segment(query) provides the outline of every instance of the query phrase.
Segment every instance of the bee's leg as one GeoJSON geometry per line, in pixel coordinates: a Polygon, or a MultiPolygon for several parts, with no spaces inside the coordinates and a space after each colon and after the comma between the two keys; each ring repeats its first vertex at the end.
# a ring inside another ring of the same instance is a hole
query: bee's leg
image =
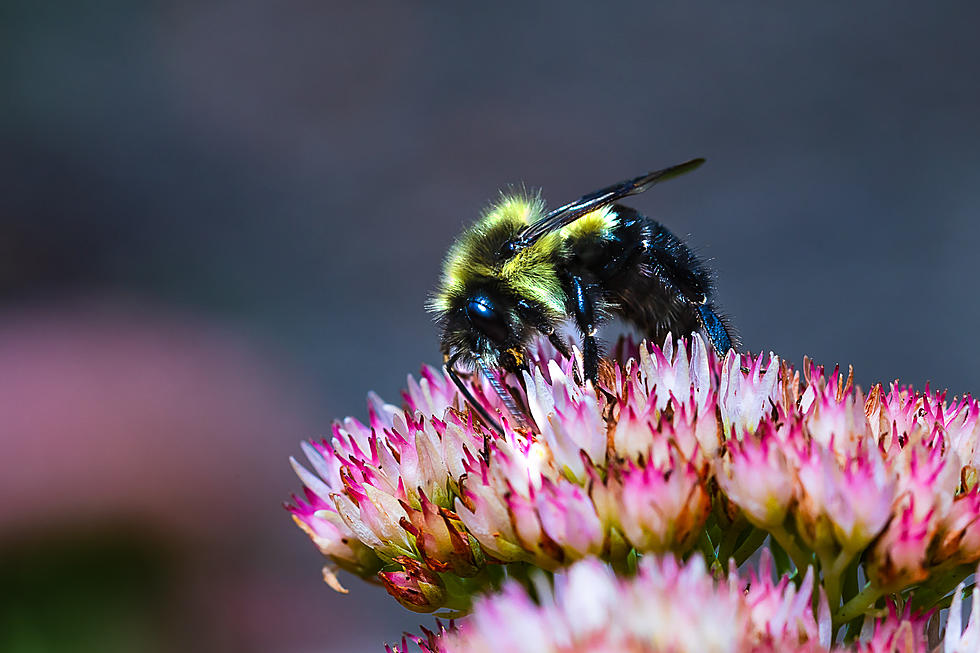
{"type": "MultiPolygon", "coordinates": [[[[549,332],[544,332],[547,334],[549,341],[561,355],[570,360],[573,360],[574,356],[572,351],[564,340],[560,337],[556,331],[552,330],[549,332]]],[[[583,385],[584,381],[578,365],[573,365],[573,374],[575,383],[579,385],[583,385]]]]}
{"type": "MultiPolygon", "coordinates": [[[[695,307],[702,328],[707,334],[718,357],[723,360],[730,349],[737,352],[736,344],[733,340],[725,320],[716,314],[709,302],[695,307]]],[[[741,371],[746,374],[750,371],[747,367],[741,366],[741,371]]]]}
{"type": "Polygon", "coordinates": [[[598,381],[599,353],[597,340],[595,334],[595,327],[583,334],[583,367],[586,380],[592,381],[593,385],[597,385],[598,381]]]}
{"type": "Polygon", "coordinates": [[[663,285],[667,292],[683,299],[691,308],[701,329],[706,333],[716,354],[720,357],[724,357],[731,348],[735,347],[727,325],[714,311],[703,286],[699,286],[695,280],[670,273],[667,267],[660,263],[653,265],[653,272],[663,285]]]}
{"type": "Polygon", "coordinates": [[[723,321],[712,309],[709,303],[704,303],[695,307],[701,326],[708,335],[713,347],[717,353],[722,356],[733,348],[733,342],[726,326],[723,321]]]}
{"type": "Polygon", "coordinates": [[[583,337],[583,364],[585,380],[590,380],[597,386],[599,355],[596,333],[595,301],[589,292],[581,277],[572,275],[571,282],[573,293],[573,311],[577,326],[583,337]]]}
{"type": "MultiPolygon", "coordinates": [[[[453,367],[457,357],[447,358],[444,366],[446,371],[450,378],[459,390],[468,404],[484,421],[487,425],[499,435],[503,435],[503,430],[501,426],[475,398],[459,377],[453,367]]],[[[488,436],[485,435],[483,455],[485,461],[489,464],[489,457],[490,453],[489,448],[490,441],[488,436]]]]}
{"type": "MultiPolygon", "coordinates": [[[[542,315],[539,309],[535,309],[528,301],[522,299],[518,301],[518,313],[523,320],[533,325],[540,334],[548,338],[551,344],[565,357],[570,359],[573,355],[567,344],[562,339],[556,330],[553,320],[550,316],[542,315]]],[[[523,364],[523,370],[530,372],[526,360],[519,356],[515,357],[523,364]]]]}
{"type": "Polygon", "coordinates": [[[571,359],[572,357],[572,353],[566,342],[561,339],[557,332],[552,331],[548,336],[550,342],[560,354],[566,358],[571,359]]]}

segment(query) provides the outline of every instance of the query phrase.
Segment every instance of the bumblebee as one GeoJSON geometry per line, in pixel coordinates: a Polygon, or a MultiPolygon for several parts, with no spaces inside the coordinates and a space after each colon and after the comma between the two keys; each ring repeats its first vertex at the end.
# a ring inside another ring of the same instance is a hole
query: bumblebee
{"type": "Polygon", "coordinates": [[[441,347],[447,372],[469,402],[492,428],[501,433],[499,424],[474,399],[458,376],[457,365],[480,369],[517,422],[523,424],[523,416],[494,373],[497,369],[515,373],[526,368],[527,345],[538,333],[548,338],[557,350],[568,358],[572,353],[557,332],[560,326],[570,319],[581,336],[583,380],[597,381],[600,355],[596,331],[603,321],[615,315],[636,326],[646,337],[662,343],[668,333],[678,336],[702,330],[720,356],[733,347],[732,330],[714,306],[710,272],[682,240],[656,221],[616,201],[643,192],[658,183],[694,170],[705,161],[699,158],[606,187],[548,212],[540,196],[524,193],[505,194],[456,240],[446,256],[441,282],[428,304],[441,326],[441,347]]]}

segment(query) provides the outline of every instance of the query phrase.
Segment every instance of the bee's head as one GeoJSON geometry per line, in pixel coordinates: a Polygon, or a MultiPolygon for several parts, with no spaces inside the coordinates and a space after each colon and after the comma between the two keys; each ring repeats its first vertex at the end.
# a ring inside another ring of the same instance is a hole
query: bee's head
{"type": "Polygon", "coordinates": [[[478,295],[468,299],[463,310],[470,328],[482,338],[499,348],[503,347],[511,338],[511,327],[507,316],[498,302],[486,296],[478,295]]]}
{"type": "Polygon", "coordinates": [[[536,331],[547,329],[564,318],[565,296],[558,277],[557,267],[561,253],[561,242],[556,234],[541,238],[532,246],[519,251],[506,247],[528,224],[538,219],[543,211],[543,204],[537,196],[503,195],[500,202],[490,208],[479,221],[463,233],[447,254],[441,281],[427,305],[442,326],[442,352],[469,367],[478,362],[491,367],[503,367],[512,371],[521,366],[525,348],[536,331]]]}
{"type": "Polygon", "coordinates": [[[458,360],[468,367],[478,361],[490,366],[513,369],[519,366],[523,351],[535,331],[530,325],[530,305],[525,301],[509,293],[482,286],[458,298],[444,315],[442,321],[442,351],[448,356],[458,356],[458,360]]]}

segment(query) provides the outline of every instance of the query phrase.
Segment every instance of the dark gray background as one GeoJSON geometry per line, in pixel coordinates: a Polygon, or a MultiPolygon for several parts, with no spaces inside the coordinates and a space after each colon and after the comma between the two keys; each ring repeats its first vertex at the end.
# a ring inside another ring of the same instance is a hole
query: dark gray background
{"type": "MultiPolygon", "coordinates": [[[[220,1],[44,3],[7,0],[0,11],[0,66],[3,82],[0,145],[0,297],[8,315],[59,304],[110,303],[124,311],[160,311],[219,326],[286,368],[309,396],[307,422],[326,432],[331,417],[364,414],[363,395],[372,388],[394,402],[406,374],[437,358],[436,333],[422,306],[453,236],[506,184],[527,182],[556,204],[625,177],[697,156],[709,159],[700,171],[635,199],[632,203],[687,238],[718,272],[718,297],[751,351],[772,350],[797,364],[805,353],[823,363],[854,363],[859,384],[897,378],[961,393],[978,389],[976,241],[980,235],[980,10],[975,3],[864,2],[801,7],[769,3],[507,3],[453,4],[220,1]]],[[[250,443],[262,461],[249,495],[251,519],[226,536],[229,550],[245,547],[241,569],[258,569],[274,610],[258,599],[247,636],[222,635],[262,650],[371,650],[429,618],[406,614],[378,590],[348,579],[354,595],[341,598],[319,583],[317,556],[276,505],[295,487],[285,461],[308,432],[272,432],[250,443]]]]}

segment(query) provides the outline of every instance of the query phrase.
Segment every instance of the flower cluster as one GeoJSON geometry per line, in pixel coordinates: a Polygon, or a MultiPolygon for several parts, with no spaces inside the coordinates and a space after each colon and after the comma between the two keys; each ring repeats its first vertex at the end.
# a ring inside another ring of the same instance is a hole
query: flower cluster
{"type": "MultiPolygon", "coordinates": [[[[620,578],[608,566],[594,559],[583,560],[556,575],[552,584],[540,577],[535,579],[533,597],[517,582],[506,583],[498,594],[477,600],[473,616],[460,626],[402,640],[400,647],[386,647],[387,653],[407,653],[410,640],[424,653],[574,653],[590,651],[619,651],[629,653],[653,653],[659,651],[711,653],[808,653],[853,651],[857,653],[928,653],[936,649],[925,634],[929,615],[889,607],[880,618],[866,618],[861,632],[849,646],[834,645],[827,599],[815,585],[812,567],[798,586],[785,577],[775,582],[771,559],[764,555],[759,570],[741,576],[733,567],[726,581],[716,583],[699,556],[682,565],[673,558],[646,557],[638,563],[635,576],[620,578]]],[[[941,648],[946,653],[971,653],[980,649],[980,615],[974,610],[964,630],[962,623],[962,600],[954,601],[941,648]]]]}
{"type": "Polygon", "coordinates": [[[738,567],[763,545],[771,552],[778,574],[802,593],[807,576],[822,589],[834,630],[859,628],[866,615],[880,613],[886,597],[919,612],[941,605],[980,559],[980,492],[978,474],[979,402],[894,384],[873,386],[866,395],[836,368],[831,374],[805,359],[801,374],[773,355],[753,357],[732,352],[719,361],[696,334],[688,342],[668,338],[662,347],[621,343],[616,362],[604,362],[598,387],[578,383],[577,359],[562,359],[547,343],[537,345],[526,372],[498,379],[530,418],[528,427],[513,427],[503,404],[476,375],[466,383],[489,413],[502,415],[503,435],[484,427],[445,375],[427,367],[418,380],[410,378],[401,409],[370,396],[368,424],[350,418],[334,425],[332,439],[302,445],[311,469],[293,462],[306,490],[288,509],[329,561],[325,576],[337,588],[336,568],[379,580],[405,607],[422,612],[466,613],[476,592],[500,586],[505,577],[526,578],[529,566],[555,572],[583,558],[598,557],[620,574],[631,572],[644,554],[700,555],[715,576],[727,575],[730,559],[738,567]]]}

